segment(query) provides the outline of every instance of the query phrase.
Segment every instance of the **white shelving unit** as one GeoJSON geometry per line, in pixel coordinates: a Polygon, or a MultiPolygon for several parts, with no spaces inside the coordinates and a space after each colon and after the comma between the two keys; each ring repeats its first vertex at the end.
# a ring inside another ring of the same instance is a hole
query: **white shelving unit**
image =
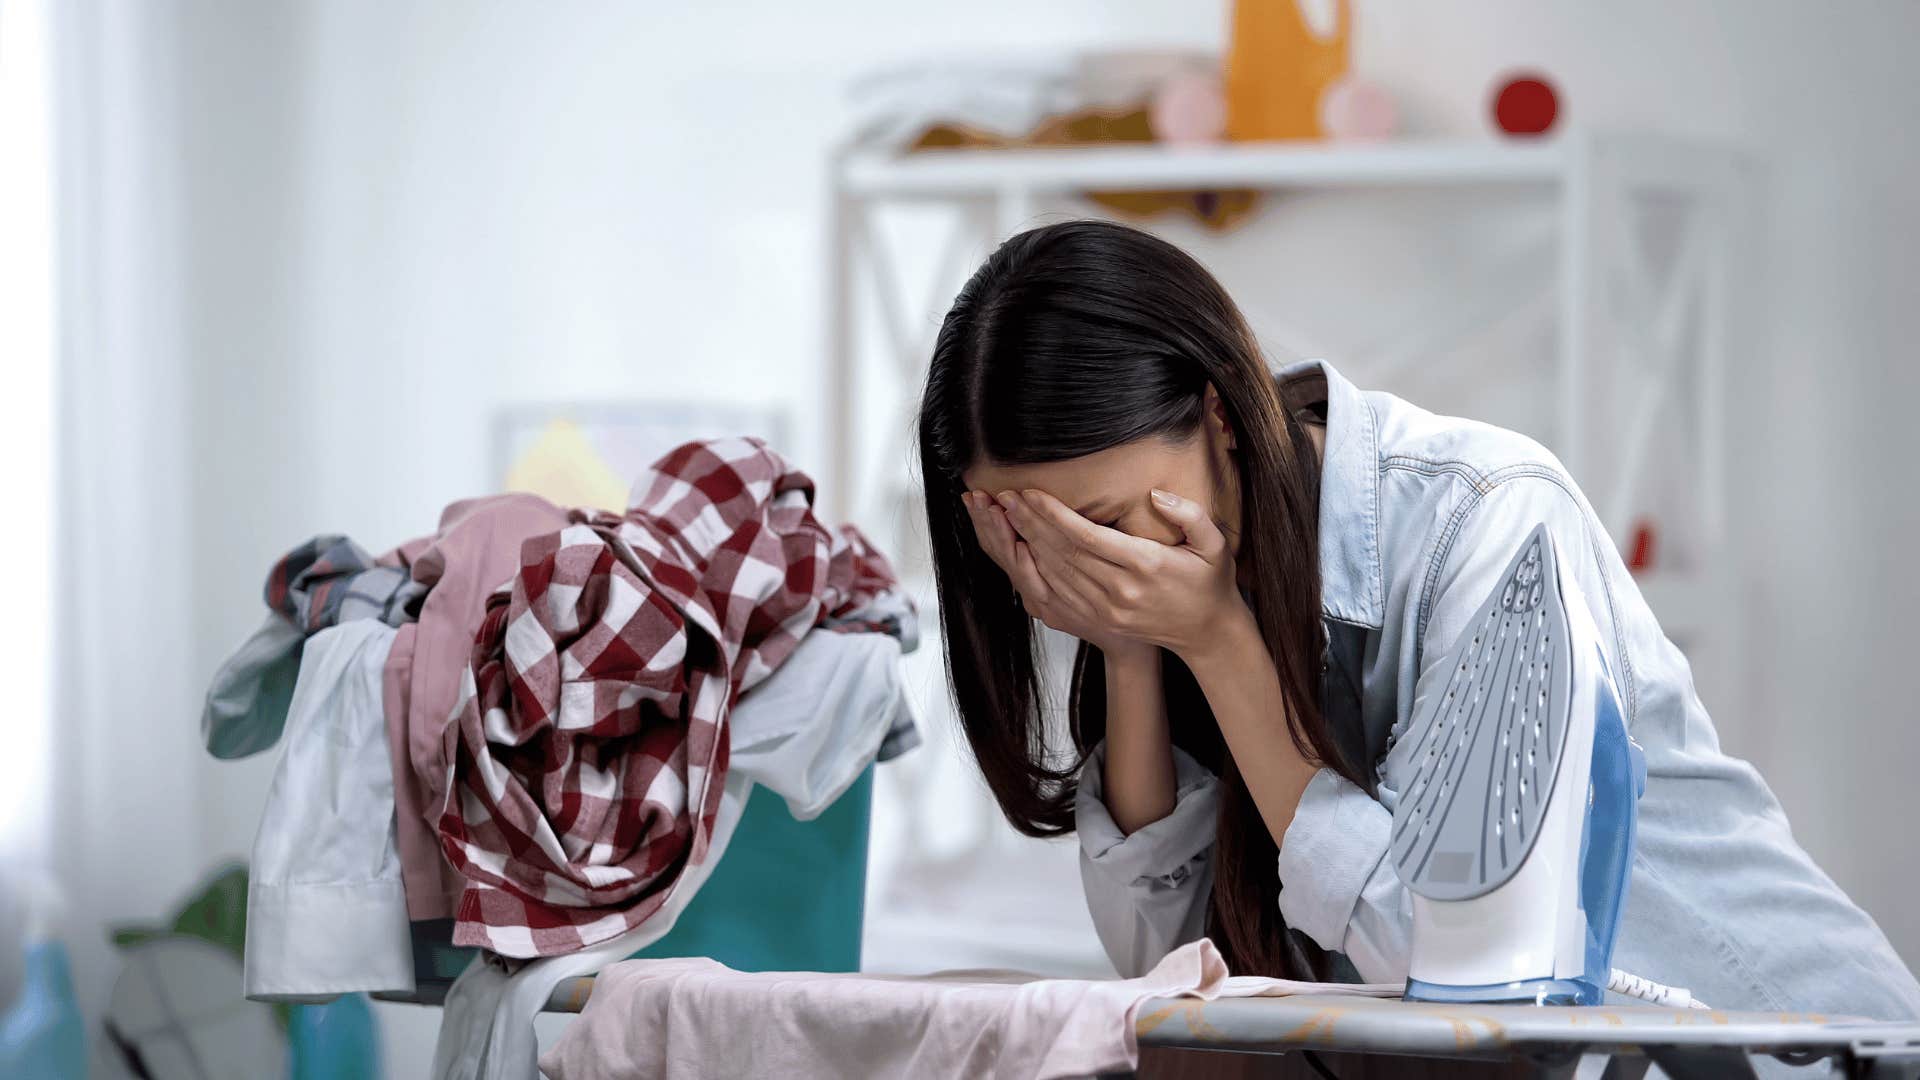
{"type": "MultiPolygon", "coordinates": [[[[829,361],[830,491],[836,516],[857,518],[896,552],[915,552],[919,506],[907,440],[934,334],[956,288],[992,244],[1032,222],[1037,211],[1085,191],[1251,189],[1264,191],[1465,187],[1552,195],[1557,221],[1556,346],[1541,362],[1554,401],[1552,448],[1584,487],[1617,543],[1626,540],[1649,471],[1690,469],[1687,533],[1698,553],[1717,553],[1726,545],[1724,382],[1737,319],[1734,301],[1751,258],[1740,248],[1753,207],[1749,167],[1729,150],[1651,137],[1579,134],[1544,141],[1406,141],[1367,145],[1233,145],[1195,149],[1140,147],[932,151],[905,156],[868,150],[845,150],[831,161],[829,361]],[[931,209],[952,222],[929,294],[917,305],[876,217],[902,204],[931,209]],[[1656,436],[1676,429],[1695,434],[1694,451],[1655,461],[1656,436]],[[1659,232],[1665,261],[1648,257],[1643,234],[1659,232]],[[866,423],[883,401],[891,411],[885,424],[866,423]]],[[[868,927],[878,963],[895,953],[919,964],[982,955],[1038,970],[1073,970],[1102,963],[1076,902],[1056,902],[1078,886],[1070,859],[1034,840],[1012,845],[983,794],[961,798],[972,771],[963,751],[948,747],[946,760],[907,765],[897,827],[914,841],[968,818],[956,851],[905,864],[903,905],[954,894],[973,873],[984,897],[1020,889],[1036,939],[1019,945],[1005,940],[1005,919],[937,917],[938,937],[929,937],[929,916],[903,910],[868,927]]],[[[1710,669],[1737,654],[1739,621],[1723,559],[1708,558],[1641,576],[1637,584],[1670,634],[1686,648],[1703,685],[1734,687],[1710,669]]],[[[931,617],[931,589],[916,581],[931,617]]]]}
{"type": "MultiPolygon", "coordinates": [[[[829,489],[833,512],[874,529],[913,579],[921,514],[910,452],[912,418],[941,316],[983,252],[1062,201],[1089,190],[1383,190],[1387,188],[1483,188],[1494,194],[1549,194],[1556,212],[1555,347],[1541,361],[1554,405],[1552,447],[1583,486],[1618,543],[1629,535],[1643,479],[1658,469],[1688,469],[1690,536],[1701,553],[1726,547],[1724,380],[1738,320],[1733,300],[1750,259],[1739,248],[1753,204],[1744,161],[1727,150],[1644,136],[1574,135],[1527,142],[1480,140],[1370,144],[1241,144],[1184,150],[1154,146],[929,152],[908,156],[852,149],[831,160],[829,224],[829,489]],[[913,303],[911,273],[930,251],[899,259],[876,217],[902,205],[951,224],[921,305],[913,303]],[[1697,434],[1694,451],[1675,461],[1652,461],[1663,427],[1697,434]],[[1648,257],[1646,233],[1659,234],[1664,261],[1648,257]]],[[[1011,836],[983,792],[944,712],[938,657],[915,655],[929,694],[929,749],[893,765],[888,825],[897,833],[898,867],[881,875],[893,909],[869,919],[870,963],[914,969],[991,960],[1025,969],[1096,972],[1104,962],[1075,893],[1077,872],[1064,848],[1011,836]],[[1008,922],[1021,922],[1024,938],[1008,937],[1008,922]],[[1020,918],[992,913],[1012,902],[1020,918]]],[[[1729,576],[1682,562],[1637,579],[1647,602],[1689,654],[1702,685],[1735,688],[1710,670],[1736,654],[1740,625],[1729,576]]],[[[915,580],[930,616],[930,582],[915,580]]]]}
{"type": "MultiPolygon", "coordinates": [[[[1558,347],[1549,359],[1556,404],[1553,449],[1588,492],[1617,543],[1626,539],[1660,416],[1698,432],[1698,453],[1679,465],[1693,471],[1699,519],[1691,531],[1702,551],[1717,551],[1726,539],[1724,378],[1732,335],[1732,297],[1742,270],[1739,223],[1751,212],[1749,165],[1731,150],[1655,136],[1579,134],[1540,141],[1397,141],[1368,144],[1235,144],[1187,149],[1161,146],[930,151],[907,155],[871,150],[843,151],[832,163],[830,362],[832,481],[838,511],[880,521],[911,495],[858,467],[863,453],[856,417],[863,375],[856,306],[863,297],[873,301],[903,385],[914,387],[931,345],[930,332],[950,295],[940,295],[910,317],[891,258],[870,222],[875,209],[904,202],[945,206],[956,216],[951,252],[963,257],[1027,224],[1041,203],[1086,191],[1214,189],[1368,189],[1461,186],[1545,188],[1558,194],[1558,347]],[[1683,208],[1671,271],[1654,274],[1632,236],[1648,205],[1683,208]],[[1683,371],[1694,389],[1681,412],[1664,411],[1683,371]],[[1623,281],[1629,304],[1610,301],[1606,281],[1623,281]],[[1595,414],[1614,405],[1603,446],[1595,414]]],[[[1639,584],[1671,633],[1689,640],[1726,623],[1731,592],[1720,574],[1683,568],[1646,575],[1639,584]]],[[[883,451],[878,458],[899,473],[900,455],[883,451]]],[[[899,415],[910,416],[916,402],[905,400],[899,415]]]]}

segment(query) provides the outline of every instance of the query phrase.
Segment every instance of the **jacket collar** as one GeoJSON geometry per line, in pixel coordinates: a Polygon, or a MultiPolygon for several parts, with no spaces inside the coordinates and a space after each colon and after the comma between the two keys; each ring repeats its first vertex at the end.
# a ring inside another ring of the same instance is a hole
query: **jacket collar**
{"type": "Polygon", "coordinates": [[[1274,372],[1285,402],[1315,400],[1323,391],[1328,410],[1320,487],[1318,532],[1323,614],[1328,618],[1371,628],[1382,626],[1384,603],[1378,536],[1379,508],[1379,443],[1375,415],[1360,391],[1324,360],[1305,360],[1284,365],[1274,372]]]}

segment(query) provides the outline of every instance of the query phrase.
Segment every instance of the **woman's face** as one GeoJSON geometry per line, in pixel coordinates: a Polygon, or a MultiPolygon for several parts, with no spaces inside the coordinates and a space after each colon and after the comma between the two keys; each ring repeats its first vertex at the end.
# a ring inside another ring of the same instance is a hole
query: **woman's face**
{"type": "Polygon", "coordinates": [[[1183,541],[1180,533],[1153,507],[1148,493],[1156,487],[1205,506],[1237,555],[1238,551],[1240,506],[1236,472],[1230,459],[1231,435],[1211,414],[1199,430],[1186,438],[1138,440],[1077,458],[1039,464],[1017,465],[977,464],[962,474],[968,489],[998,497],[1002,492],[1035,489],[1044,491],[1092,522],[1132,535],[1175,546],[1183,541]]]}

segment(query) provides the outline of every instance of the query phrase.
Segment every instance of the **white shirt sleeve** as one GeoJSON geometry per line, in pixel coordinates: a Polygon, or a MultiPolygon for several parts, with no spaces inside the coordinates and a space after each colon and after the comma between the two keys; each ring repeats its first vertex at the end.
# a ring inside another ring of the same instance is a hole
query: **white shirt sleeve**
{"type": "Polygon", "coordinates": [[[1333,770],[1323,768],[1307,786],[1285,835],[1279,856],[1280,910],[1289,927],[1303,932],[1324,948],[1344,953],[1365,982],[1395,982],[1407,977],[1411,910],[1407,892],[1385,856],[1389,845],[1393,812],[1333,770]]]}
{"type": "Polygon", "coordinates": [[[415,990],[412,950],[400,861],[394,840],[395,802],[383,696],[383,669],[397,631],[377,619],[347,619],[306,639],[285,723],[284,749],[274,772],[252,850],[243,966],[245,993],[256,1000],[323,1000],[345,992],[415,990]]]}
{"type": "Polygon", "coordinates": [[[1076,804],[1076,830],[1081,846],[1081,875],[1088,906],[1097,934],[1121,977],[1137,979],[1174,949],[1203,936],[1212,879],[1212,853],[1218,822],[1219,779],[1177,747],[1172,748],[1176,773],[1176,804],[1168,816],[1125,835],[1119,830],[1105,804],[1103,784],[1105,741],[1095,746],[1079,776],[1076,804]]]}

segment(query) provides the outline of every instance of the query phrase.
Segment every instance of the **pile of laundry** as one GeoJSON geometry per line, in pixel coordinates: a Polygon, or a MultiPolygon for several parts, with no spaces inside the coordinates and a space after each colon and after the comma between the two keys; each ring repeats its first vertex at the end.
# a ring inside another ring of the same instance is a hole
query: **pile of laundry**
{"type": "Polygon", "coordinates": [[[897,660],[917,644],[916,612],[885,558],[851,525],[831,531],[813,515],[813,482],[756,439],[691,442],[670,452],[636,481],[625,513],[562,508],[530,493],[474,498],[445,507],[437,530],[374,558],[344,536],[320,536],[287,553],[266,578],[267,619],[216,672],[201,722],[206,746],[218,758],[240,758],[285,742],[253,849],[245,958],[248,996],[297,1002],[357,991],[413,992],[420,932],[451,923],[451,944],[484,949],[450,994],[442,1051],[532,1061],[531,1029],[492,1032],[491,1015],[505,997],[546,1000],[540,987],[632,953],[665,932],[719,859],[754,785],[772,788],[802,820],[821,813],[875,761],[907,751],[919,741],[897,660]]]}

